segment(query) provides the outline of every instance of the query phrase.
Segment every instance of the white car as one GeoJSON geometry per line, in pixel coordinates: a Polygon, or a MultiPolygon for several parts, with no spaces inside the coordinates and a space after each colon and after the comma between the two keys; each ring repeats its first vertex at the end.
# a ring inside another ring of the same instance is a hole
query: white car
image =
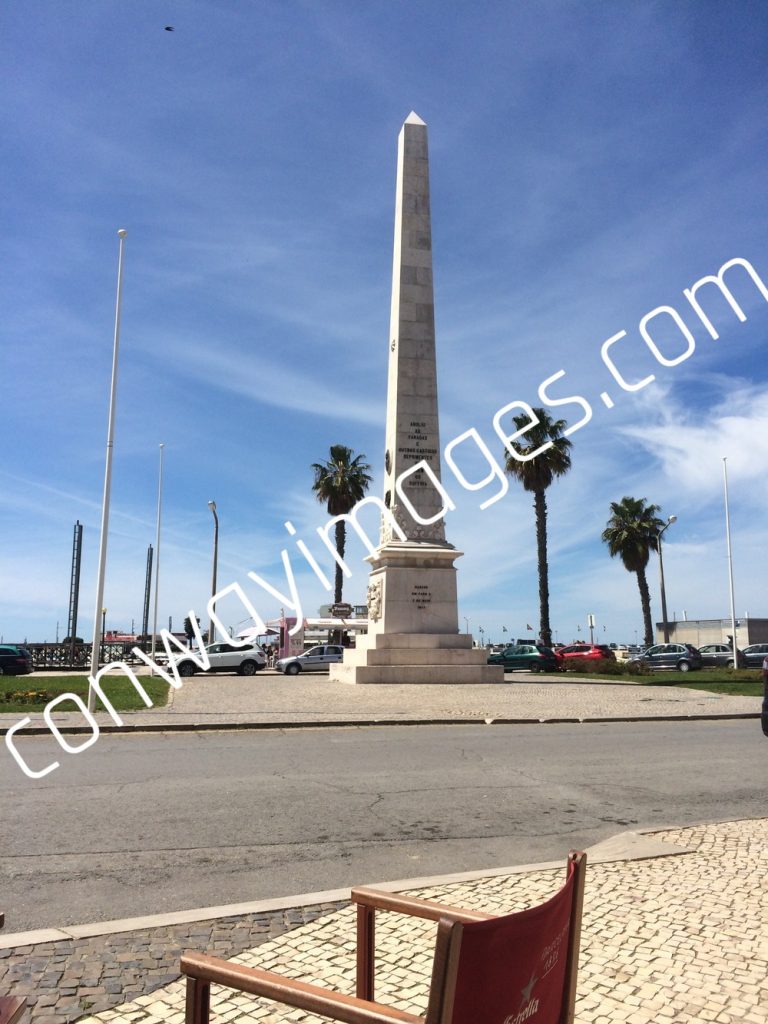
{"type": "Polygon", "coordinates": [[[275,667],[279,672],[291,675],[295,675],[303,671],[328,671],[331,664],[342,662],[344,648],[339,645],[318,645],[304,652],[300,655],[281,659],[276,662],[275,667]]]}
{"type": "MultiPolygon", "coordinates": [[[[266,665],[266,656],[261,648],[256,644],[249,644],[245,646],[236,646],[226,642],[217,642],[210,645],[207,649],[210,666],[207,671],[211,673],[234,671],[242,675],[253,675],[258,671],[264,669],[266,665]]],[[[182,654],[176,661],[178,671],[181,676],[191,676],[202,670],[191,658],[182,654]]]]}

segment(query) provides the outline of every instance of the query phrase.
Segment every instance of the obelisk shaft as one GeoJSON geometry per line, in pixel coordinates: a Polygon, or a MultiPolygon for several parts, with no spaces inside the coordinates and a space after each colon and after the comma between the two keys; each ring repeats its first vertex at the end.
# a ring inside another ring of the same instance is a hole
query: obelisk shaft
{"type": "MultiPolygon", "coordinates": [[[[438,415],[427,126],[414,112],[405,122],[399,135],[388,384],[385,471],[385,501],[410,542],[445,543],[444,525],[441,518],[442,500],[424,468],[412,472],[421,461],[425,462],[439,481],[440,475],[440,448],[438,415]],[[419,523],[408,510],[408,500],[422,520],[436,519],[432,524],[419,523]],[[398,492],[396,484],[398,480],[407,501],[398,492]]],[[[385,519],[382,534],[382,544],[394,539],[385,519]]]]}
{"type": "Polygon", "coordinates": [[[371,566],[367,596],[368,632],[353,649],[345,649],[343,662],[330,667],[330,681],[360,684],[486,684],[503,682],[503,666],[488,664],[485,650],[473,648],[471,636],[458,630],[457,560],[462,554],[445,541],[440,483],[440,466],[427,138],[426,124],[413,113],[405,121],[399,138],[386,434],[385,501],[392,515],[384,515],[380,545],[367,559],[371,566]],[[418,473],[409,473],[422,462],[418,473]]]}

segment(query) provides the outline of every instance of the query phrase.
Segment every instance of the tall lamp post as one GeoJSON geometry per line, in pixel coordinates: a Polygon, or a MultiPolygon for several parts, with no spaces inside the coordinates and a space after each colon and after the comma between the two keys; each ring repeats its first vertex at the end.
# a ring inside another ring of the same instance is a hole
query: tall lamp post
{"type": "MultiPolygon", "coordinates": [[[[113,350],[105,467],[96,594],[96,601],[91,658],[91,675],[95,676],[98,671],[101,641],[104,629],[103,618],[100,631],[99,611],[102,607],[104,596],[104,581],[108,540],[111,485],[117,386],[122,294],[123,263],[124,247],[127,230],[120,228],[117,233],[120,240],[119,245],[113,350]]],[[[92,713],[95,709],[95,691],[89,682],[87,707],[92,713]]]]}
{"type": "Polygon", "coordinates": [[[670,515],[666,524],[663,526],[658,535],[658,548],[660,571],[660,582],[662,613],[662,621],[664,642],[669,644],[669,631],[666,602],[665,584],[663,566],[662,543],[662,535],[668,527],[677,521],[677,515],[670,515]]]}
{"type": "Polygon", "coordinates": [[[736,628],[733,572],[730,523],[727,466],[727,457],[723,457],[724,489],[727,553],[728,561],[730,606],[732,630],[732,651],[734,668],[738,668],[738,654],[736,628]]]}
{"type": "MultiPolygon", "coordinates": [[[[214,537],[213,556],[212,579],[212,588],[211,593],[213,598],[215,597],[217,585],[218,538],[219,524],[218,519],[216,501],[210,500],[207,505],[211,510],[214,520],[214,537]]],[[[211,609],[211,616],[209,621],[208,642],[209,645],[214,641],[214,630],[213,613],[215,610],[215,606],[212,602],[211,609]]]]}

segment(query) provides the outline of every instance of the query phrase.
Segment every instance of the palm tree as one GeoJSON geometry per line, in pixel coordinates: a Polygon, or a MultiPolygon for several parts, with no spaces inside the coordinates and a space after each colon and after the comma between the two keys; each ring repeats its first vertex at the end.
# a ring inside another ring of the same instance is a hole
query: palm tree
{"type": "Polygon", "coordinates": [[[611,557],[619,555],[627,571],[636,573],[640,592],[644,626],[644,643],[646,647],[653,645],[653,634],[650,604],[650,595],[645,572],[649,559],[650,552],[658,550],[658,535],[664,523],[656,514],[662,510],[656,504],[646,504],[646,500],[625,496],[620,502],[611,502],[611,516],[602,535],[602,539],[608,546],[611,557]]]}
{"type": "MultiPolygon", "coordinates": [[[[332,445],[329,452],[330,458],[324,463],[314,463],[311,467],[315,478],[312,488],[319,502],[326,504],[328,513],[332,516],[347,515],[363,497],[371,482],[370,467],[364,460],[364,455],[354,456],[352,449],[342,445],[332,445]]],[[[346,534],[346,525],[343,519],[335,523],[335,535],[336,547],[340,560],[344,557],[346,534]]],[[[343,576],[341,566],[336,562],[334,603],[341,603],[343,576]]]]}
{"type": "MultiPolygon", "coordinates": [[[[533,412],[539,422],[525,432],[524,443],[517,442],[515,446],[521,455],[528,455],[550,442],[550,446],[530,461],[521,462],[505,450],[505,471],[522,483],[525,490],[533,493],[537,539],[540,619],[539,634],[544,645],[551,646],[552,638],[549,611],[549,593],[547,547],[547,506],[545,492],[555,478],[565,475],[571,467],[570,450],[573,444],[563,435],[567,425],[566,421],[552,419],[543,408],[534,408],[533,412]]],[[[521,431],[530,426],[531,419],[526,415],[512,417],[516,427],[521,431]]]]}

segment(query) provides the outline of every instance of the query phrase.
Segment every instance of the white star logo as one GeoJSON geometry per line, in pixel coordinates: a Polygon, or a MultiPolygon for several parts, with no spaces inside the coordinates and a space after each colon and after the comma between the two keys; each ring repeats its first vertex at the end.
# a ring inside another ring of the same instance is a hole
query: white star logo
{"type": "Polygon", "coordinates": [[[533,973],[528,983],[521,991],[522,1000],[521,1001],[521,1008],[529,1003],[531,999],[534,986],[538,979],[536,975],[533,973]]]}

